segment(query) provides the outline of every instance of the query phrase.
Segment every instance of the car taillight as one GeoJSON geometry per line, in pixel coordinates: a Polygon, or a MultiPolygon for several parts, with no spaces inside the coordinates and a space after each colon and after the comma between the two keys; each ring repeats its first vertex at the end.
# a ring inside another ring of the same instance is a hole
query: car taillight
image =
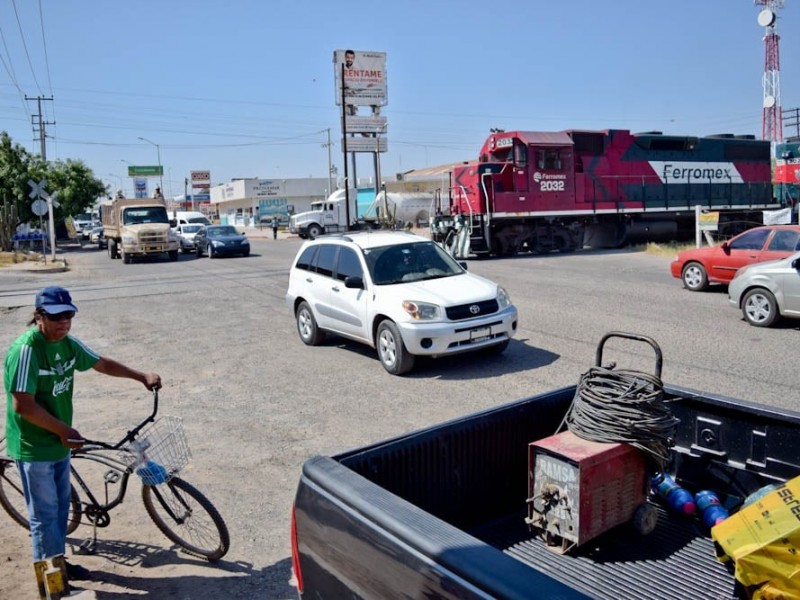
{"type": "Polygon", "coordinates": [[[300,561],[298,543],[297,544],[296,511],[295,506],[293,503],[291,514],[291,543],[292,565],[294,581],[298,591],[301,595],[303,592],[303,584],[300,566],[300,561]]]}

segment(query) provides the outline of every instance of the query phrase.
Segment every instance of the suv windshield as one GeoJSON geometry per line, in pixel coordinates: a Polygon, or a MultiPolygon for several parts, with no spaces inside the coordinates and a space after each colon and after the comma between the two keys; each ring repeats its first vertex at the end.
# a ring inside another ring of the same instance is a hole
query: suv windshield
{"type": "Polygon", "coordinates": [[[168,224],[169,221],[165,207],[132,207],[124,209],[123,216],[123,225],[133,225],[147,223],[159,223],[168,224]]]}
{"type": "Polygon", "coordinates": [[[462,267],[438,245],[433,242],[414,243],[364,249],[365,257],[372,280],[377,285],[394,284],[413,281],[427,280],[458,275],[464,273],[462,267]]]}
{"type": "Polygon", "coordinates": [[[202,225],[198,224],[194,225],[186,225],[182,226],[182,232],[185,233],[195,233],[201,229],[202,225]]]}

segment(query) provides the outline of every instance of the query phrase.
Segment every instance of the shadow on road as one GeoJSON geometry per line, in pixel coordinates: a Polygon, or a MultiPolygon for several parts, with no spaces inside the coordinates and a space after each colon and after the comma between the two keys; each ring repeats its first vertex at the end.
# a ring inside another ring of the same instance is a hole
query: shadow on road
{"type": "Polygon", "coordinates": [[[249,562],[220,560],[216,563],[209,563],[202,559],[185,554],[177,550],[143,544],[128,543],[115,540],[98,541],[96,550],[91,559],[82,560],[76,556],[74,561],[89,568],[92,574],[90,581],[73,581],[76,587],[93,590],[99,600],[119,600],[125,598],[200,598],[204,600],[220,600],[232,598],[251,598],[258,597],[280,600],[297,598],[297,590],[289,582],[292,576],[290,557],[286,558],[266,567],[257,568],[249,562]],[[188,566],[193,574],[176,576],[172,567],[180,567],[183,573],[188,566]],[[159,569],[164,575],[152,575],[152,569],[159,569]],[[111,570],[103,570],[109,562],[116,566],[111,570]]]}

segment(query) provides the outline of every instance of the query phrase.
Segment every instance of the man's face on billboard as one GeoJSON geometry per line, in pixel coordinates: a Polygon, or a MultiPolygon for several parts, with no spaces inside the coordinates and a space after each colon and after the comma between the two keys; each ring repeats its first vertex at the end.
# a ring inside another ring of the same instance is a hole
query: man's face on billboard
{"type": "Polygon", "coordinates": [[[355,56],[353,52],[346,52],[345,55],[345,65],[348,69],[352,67],[354,62],[355,56]]]}

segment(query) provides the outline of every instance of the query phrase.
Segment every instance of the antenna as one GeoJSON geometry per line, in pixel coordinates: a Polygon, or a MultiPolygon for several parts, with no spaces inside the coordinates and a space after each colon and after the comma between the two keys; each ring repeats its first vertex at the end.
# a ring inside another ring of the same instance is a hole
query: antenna
{"type": "Polygon", "coordinates": [[[783,141],[781,112],[779,37],[776,31],[777,18],[777,11],[784,7],[784,0],[754,0],[755,5],[762,7],[757,17],[758,24],[765,28],[765,57],[764,70],[762,78],[763,90],[762,115],[762,139],[774,142],[783,141]]]}

